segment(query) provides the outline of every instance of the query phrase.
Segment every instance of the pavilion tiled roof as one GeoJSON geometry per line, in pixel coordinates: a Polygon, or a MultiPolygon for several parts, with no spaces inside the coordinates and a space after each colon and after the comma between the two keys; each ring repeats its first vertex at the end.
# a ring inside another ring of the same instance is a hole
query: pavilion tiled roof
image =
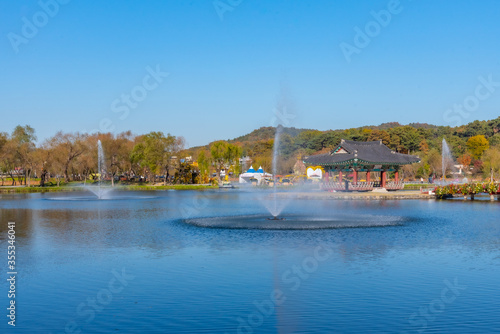
{"type": "Polygon", "coordinates": [[[338,147],[329,153],[310,156],[304,158],[304,163],[308,165],[343,165],[357,163],[355,164],[368,165],[402,165],[420,162],[420,158],[416,156],[394,152],[380,141],[362,142],[343,140],[343,138],[338,147]]]}

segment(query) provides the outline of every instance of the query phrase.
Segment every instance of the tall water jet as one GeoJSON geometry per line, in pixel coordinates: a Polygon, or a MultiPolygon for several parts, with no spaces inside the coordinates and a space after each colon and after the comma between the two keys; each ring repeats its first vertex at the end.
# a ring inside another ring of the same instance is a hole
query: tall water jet
{"type": "Polygon", "coordinates": [[[277,125],[274,142],[273,149],[272,169],[273,177],[273,205],[271,213],[275,219],[281,211],[278,207],[277,200],[277,184],[276,180],[278,160],[279,151],[280,139],[281,132],[283,128],[281,125],[277,125]]]}
{"type": "Polygon", "coordinates": [[[443,137],[442,144],[442,180],[444,184],[446,181],[446,171],[450,168],[453,172],[454,165],[454,161],[449,147],[445,139],[443,137]]]}
{"type": "Polygon", "coordinates": [[[99,139],[97,143],[98,151],[98,192],[97,194],[99,199],[103,198],[102,197],[101,184],[102,176],[104,172],[105,167],[104,152],[102,147],[102,143],[99,139]]]}
{"type": "Polygon", "coordinates": [[[272,216],[269,220],[286,220],[283,218],[277,218],[281,213],[289,201],[289,199],[278,198],[277,180],[279,151],[281,134],[283,130],[283,125],[278,125],[276,129],[275,138],[273,148],[272,166],[273,180],[273,187],[271,196],[270,200],[265,200],[264,204],[267,209],[272,216]]]}
{"type": "Polygon", "coordinates": [[[276,127],[272,155],[272,172],[273,182],[272,197],[270,201],[266,200],[264,204],[272,216],[271,220],[284,220],[284,218],[278,218],[289,200],[283,200],[283,197],[278,200],[277,191],[278,193],[277,184],[278,164],[281,134],[285,126],[289,126],[290,121],[295,118],[295,114],[290,108],[291,101],[289,99],[289,95],[284,86],[282,86],[280,96],[274,109],[274,115],[272,121],[276,127]]]}
{"type": "Polygon", "coordinates": [[[98,174],[97,186],[86,187],[86,189],[92,192],[99,199],[103,199],[105,194],[111,190],[102,188],[102,180],[104,175],[106,175],[106,167],[104,151],[100,140],[98,140],[97,145],[97,152],[98,156],[97,163],[97,176],[98,174]]]}

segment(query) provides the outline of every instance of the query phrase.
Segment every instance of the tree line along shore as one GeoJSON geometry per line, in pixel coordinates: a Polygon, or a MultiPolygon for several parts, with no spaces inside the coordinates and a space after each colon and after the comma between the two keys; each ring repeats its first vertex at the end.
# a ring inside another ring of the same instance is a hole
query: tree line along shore
{"type": "MultiPolygon", "coordinates": [[[[119,133],[69,133],[60,131],[43,141],[37,141],[35,129],[28,125],[19,125],[9,133],[0,133],[0,161],[1,185],[5,188],[15,186],[47,188],[51,187],[55,189],[64,185],[93,183],[99,178],[113,186],[117,184],[124,186],[167,186],[182,189],[181,185],[215,185],[222,179],[221,174],[234,179],[251,164],[271,171],[275,127],[263,127],[243,136],[230,140],[219,140],[203,146],[186,148],[184,137],[157,132],[135,135],[130,131],[119,133]],[[105,155],[105,162],[101,171],[97,170],[97,141],[102,144],[105,155]]],[[[392,123],[339,130],[322,131],[309,129],[283,128],[278,153],[278,174],[284,175],[293,174],[295,164],[305,156],[328,152],[339,144],[341,139],[360,141],[370,141],[379,140],[396,152],[418,155],[421,159],[420,163],[404,166],[401,177],[408,181],[431,177],[442,178],[441,142],[444,137],[448,143],[454,160],[463,167],[465,177],[475,181],[498,180],[500,171],[500,117],[489,121],[474,121],[465,125],[453,127],[416,123],[405,125],[392,123]]]]}

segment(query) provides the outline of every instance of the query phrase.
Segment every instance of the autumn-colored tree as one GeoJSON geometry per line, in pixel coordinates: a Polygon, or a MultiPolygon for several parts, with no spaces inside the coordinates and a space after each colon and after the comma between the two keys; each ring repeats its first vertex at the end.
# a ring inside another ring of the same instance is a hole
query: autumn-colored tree
{"type": "Polygon", "coordinates": [[[482,160],[476,160],[474,161],[473,162],[472,174],[474,175],[477,175],[483,173],[484,169],[484,164],[482,160]]]}
{"type": "Polygon", "coordinates": [[[467,147],[473,158],[478,159],[480,159],[483,152],[489,148],[489,143],[487,139],[486,139],[484,135],[478,135],[471,137],[467,142],[467,147]]]}
{"type": "Polygon", "coordinates": [[[361,137],[363,141],[367,141],[367,140],[373,131],[372,129],[364,128],[361,131],[361,137]]]}
{"type": "MultiPolygon", "coordinates": [[[[57,175],[60,175],[61,171],[64,175],[65,181],[70,182],[69,172],[71,165],[80,155],[84,153],[87,148],[85,145],[85,140],[86,136],[78,133],[64,133],[60,130],[55,136],[49,139],[48,145],[51,151],[50,158],[52,161],[53,168],[57,170],[57,175]]],[[[59,177],[58,182],[59,184],[59,177]]]]}
{"type": "Polygon", "coordinates": [[[272,156],[270,155],[268,156],[264,156],[256,158],[254,164],[255,162],[254,168],[257,169],[258,167],[262,167],[264,170],[264,171],[268,172],[272,170],[272,156]]]}
{"type": "Polygon", "coordinates": [[[49,178],[49,169],[50,151],[47,147],[46,142],[36,149],[33,154],[33,168],[37,175],[40,179],[40,187],[44,187],[49,178]]]}
{"type": "Polygon", "coordinates": [[[470,154],[466,153],[466,154],[461,155],[457,160],[458,163],[464,166],[464,168],[468,168],[470,165],[472,161],[472,157],[470,154]]]}
{"type": "Polygon", "coordinates": [[[493,182],[494,180],[494,174],[500,172],[500,148],[496,147],[491,147],[486,150],[483,155],[482,162],[483,160],[483,169],[484,173],[490,177],[490,181],[493,182]]]}
{"type": "Polygon", "coordinates": [[[427,154],[429,151],[429,147],[427,142],[425,139],[421,141],[419,145],[419,149],[422,153],[427,154]]]}
{"type": "Polygon", "coordinates": [[[101,171],[98,171],[98,159],[97,148],[98,134],[86,137],[82,144],[84,147],[83,153],[76,158],[75,157],[74,163],[78,168],[78,172],[80,176],[80,180],[84,179],[83,180],[84,184],[90,179],[91,174],[97,174],[101,171]]]}
{"type": "Polygon", "coordinates": [[[116,136],[110,133],[100,134],[99,137],[102,143],[103,149],[106,154],[106,169],[111,175],[111,183],[114,187],[114,179],[117,174],[130,168],[130,155],[133,149],[134,144],[132,135],[130,131],[121,133],[116,136]]]}
{"type": "Polygon", "coordinates": [[[391,137],[389,133],[387,131],[383,130],[379,130],[375,129],[370,134],[367,139],[367,141],[377,141],[382,140],[382,143],[385,145],[389,145],[391,141],[391,137]]]}

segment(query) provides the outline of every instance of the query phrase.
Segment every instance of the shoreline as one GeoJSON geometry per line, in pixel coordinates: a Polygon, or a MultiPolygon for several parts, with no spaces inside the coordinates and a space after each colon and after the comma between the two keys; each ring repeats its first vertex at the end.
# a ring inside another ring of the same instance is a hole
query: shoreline
{"type": "MultiPolygon", "coordinates": [[[[293,191],[278,192],[277,195],[283,198],[292,198],[308,200],[399,200],[422,199],[436,199],[436,196],[423,193],[413,190],[398,190],[400,191],[388,192],[331,192],[319,191],[315,192],[293,191]]],[[[194,185],[126,185],[111,187],[104,187],[118,191],[150,191],[173,190],[195,190],[199,191],[219,189],[218,186],[204,185],[194,185]]],[[[36,186],[29,187],[23,186],[6,186],[0,187],[0,194],[29,193],[62,192],[72,192],[85,191],[84,186],[65,185],[61,186],[40,187],[36,186]]]]}
{"type": "Polygon", "coordinates": [[[309,192],[287,193],[279,193],[278,196],[283,197],[302,199],[306,199],[345,200],[399,200],[422,199],[436,199],[435,195],[424,194],[419,191],[407,191],[403,190],[401,191],[397,191],[384,193],[380,192],[352,192],[348,193],[342,192],[309,192]]]}
{"type": "MultiPolygon", "coordinates": [[[[104,187],[119,191],[140,191],[163,190],[200,190],[200,191],[212,189],[218,189],[218,186],[204,185],[195,184],[197,185],[118,185],[113,187],[109,186],[104,187]]],[[[0,187],[0,194],[5,193],[33,193],[56,192],[70,192],[85,191],[84,186],[65,185],[67,186],[54,186],[44,187],[34,186],[30,187],[24,186],[4,186],[0,187]]]]}

